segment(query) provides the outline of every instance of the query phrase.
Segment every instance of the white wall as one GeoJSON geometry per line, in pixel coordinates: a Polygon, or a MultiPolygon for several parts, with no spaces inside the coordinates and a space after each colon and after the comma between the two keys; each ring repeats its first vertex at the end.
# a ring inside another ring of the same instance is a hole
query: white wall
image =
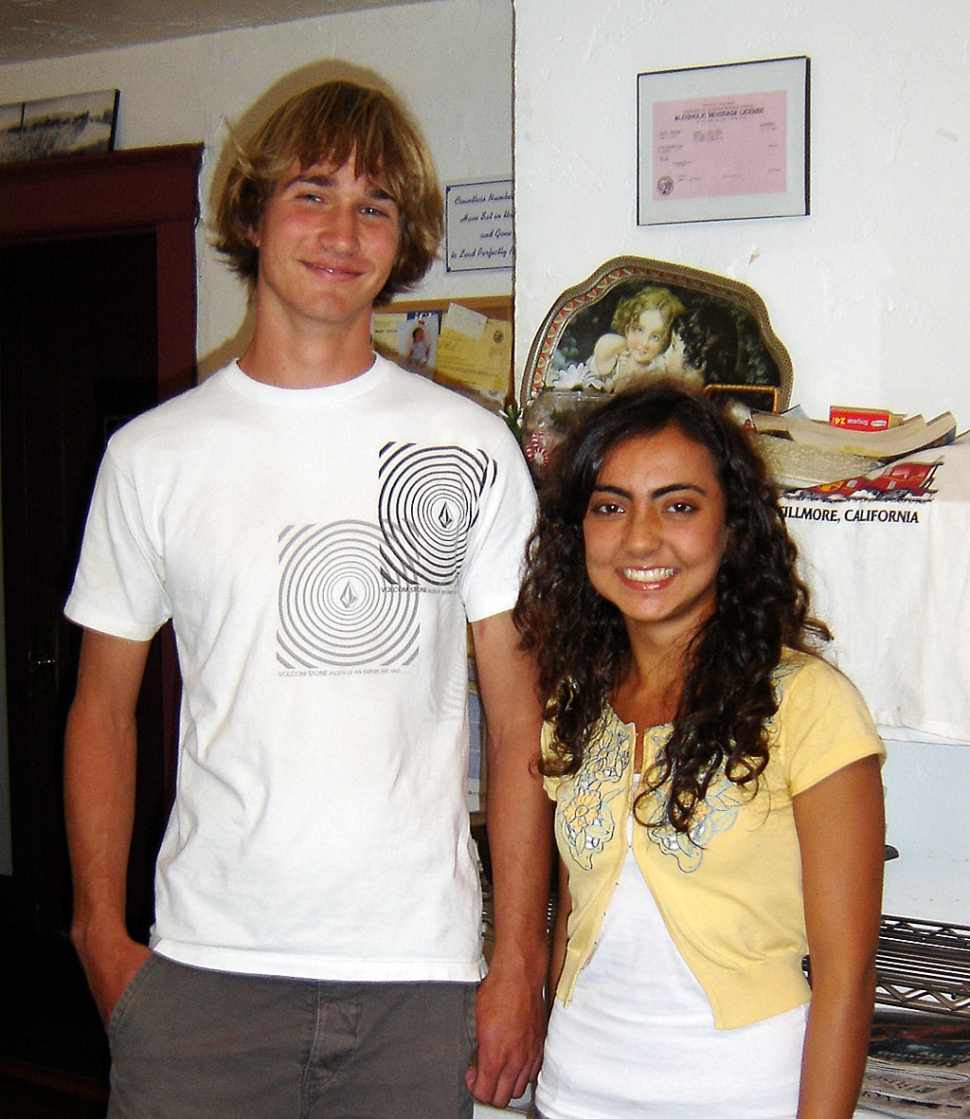
{"type": "Polygon", "coordinates": [[[584,279],[606,260],[623,253],[689,264],[748,283],[764,297],[775,330],[790,352],[795,369],[793,398],[815,415],[826,416],[829,403],[856,403],[934,415],[949,407],[963,427],[970,427],[970,386],[964,342],[970,239],[966,197],[970,174],[970,30],[966,0],[814,0],[810,3],[752,0],[737,5],[711,0],[516,0],[515,152],[517,231],[516,311],[518,371],[544,315],[560,292],[584,279]],[[811,56],[811,215],[807,217],[650,227],[636,225],[636,77],[639,72],[804,54],[811,56]]]}
{"type": "MultiPolygon", "coordinates": [[[[206,216],[215,162],[227,133],[259,99],[262,115],[295,89],[333,75],[385,80],[411,109],[429,142],[443,183],[511,175],[511,0],[436,0],[430,3],[409,4],[71,57],[0,67],[0,103],[106,88],[121,89],[117,148],[133,148],[201,141],[206,145],[201,191],[206,216]],[[352,68],[336,70],[332,60],[341,60],[352,68]]],[[[198,349],[203,375],[242,349],[237,335],[245,315],[245,290],[206,243],[206,230],[199,229],[199,318],[198,349]]],[[[441,298],[510,293],[511,272],[491,271],[447,275],[440,262],[417,292],[441,298]]]]}
{"type": "Polygon", "coordinates": [[[970,926],[970,831],[965,802],[970,784],[970,746],[940,739],[923,742],[919,736],[883,727],[888,754],[883,776],[886,797],[887,841],[900,850],[900,858],[886,863],[883,911],[887,913],[970,926]]]}

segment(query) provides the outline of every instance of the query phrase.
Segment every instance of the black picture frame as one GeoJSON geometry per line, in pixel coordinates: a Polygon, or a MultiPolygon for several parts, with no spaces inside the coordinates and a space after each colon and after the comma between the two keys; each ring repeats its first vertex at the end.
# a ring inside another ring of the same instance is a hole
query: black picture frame
{"type": "Polygon", "coordinates": [[[806,55],[638,74],[637,94],[638,146],[637,220],[640,225],[807,215],[810,211],[810,60],[806,55]]]}

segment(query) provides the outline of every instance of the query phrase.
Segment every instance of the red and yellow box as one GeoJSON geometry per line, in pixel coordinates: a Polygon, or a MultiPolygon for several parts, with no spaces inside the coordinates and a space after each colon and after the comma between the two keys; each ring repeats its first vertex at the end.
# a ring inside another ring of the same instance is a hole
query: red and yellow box
{"type": "Polygon", "coordinates": [[[829,425],[861,432],[871,432],[880,431],[895,426],[901,422],[902,416],[884,409],[874,409],[844,406],[831,406],[829,412],[829,425]]]}

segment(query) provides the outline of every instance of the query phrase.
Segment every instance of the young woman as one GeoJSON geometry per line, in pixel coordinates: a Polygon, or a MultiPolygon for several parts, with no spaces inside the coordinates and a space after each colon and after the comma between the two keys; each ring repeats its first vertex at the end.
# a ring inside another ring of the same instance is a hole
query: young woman
{"type": "Polygon", "coordinates": [[[666,383],[613,399],[566,441],[542,505],[515,617],[526,647],[536,652],[547,713],[541,768],[554,801],[562,874],[550,989],[556,992],[536,1100],[544,1119],[796,1119],[850,1119],[863,1074],[874,993],[874,958],[880,916],[884,830],[880,768],[883,749],[861,698],[848,680],[811,650],[829,631],[808,616],[808,594],[794,572],[795,553],[765,471],[740,430],[708,400],[666,383]],[[811,988],[802,972],[805,953],[810,952],[811,988]]]}

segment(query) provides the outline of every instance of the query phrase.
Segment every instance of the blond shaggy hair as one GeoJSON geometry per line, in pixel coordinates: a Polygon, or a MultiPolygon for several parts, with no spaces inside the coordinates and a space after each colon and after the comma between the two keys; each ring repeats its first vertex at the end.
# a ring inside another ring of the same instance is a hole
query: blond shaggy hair
{"type": "Polygon", "coordinates": [[[341,167],[353,156],[355,175],[368,177],[385,189],[398,207],[400,222],[399,247],[388,280],[375,302],[383,303],[422,280],[436,256],[444,228],[443,200],[430,154],[418,130],[403,108],[382,91],[339,80],[314,86],[291,98],[272,114],[247,144],[237,144],[215,217],[215,247],[227,257],[231,268],[252,283],[258,278],[259,252],[254,240],[273,191],[295,163],[302,172],[322,160],[341,167]]]}

